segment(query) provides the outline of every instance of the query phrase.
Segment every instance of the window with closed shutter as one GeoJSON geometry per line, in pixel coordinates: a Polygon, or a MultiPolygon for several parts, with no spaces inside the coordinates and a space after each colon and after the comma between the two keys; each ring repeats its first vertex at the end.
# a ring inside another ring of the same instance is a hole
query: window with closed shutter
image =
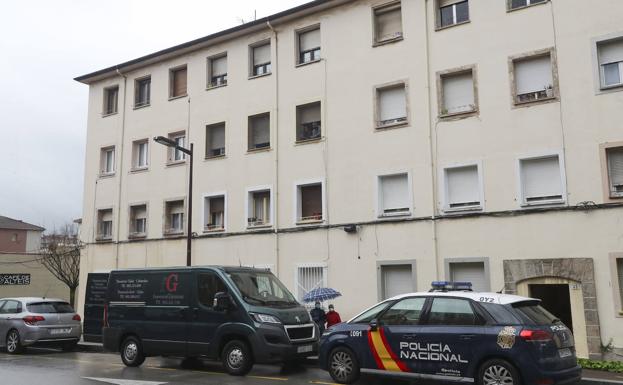
{"type": "Polygon", "coordinates": [[[474,111],[476,108],[475,104],[474,91],[473,76],[471,71],[462,73],[445,75],[442,78],[442,85],[443,105],[441,115],[461,113],[474,111]]]}
{"type": "Polygon", "coordinates": [[[249,117],[248,124],[248,150],[251,151],[270,147],[270,115],[267,113],[249,117]]]}
{"type": "Polygon", "coordinates": [[[415,289],[415,283],[413,279],[412,269],[412,265],[408,264],[403,265],[391,265],[381,266],[382,292],[383,299],[391,298],[401,294],[412,293],[415,289]]]}
{"type": "Polygon", "coordinates": [[[514,71],[516,91],[516,102],[528,102],[546,98],[553,97],[553,78],[551,61],[551,57],[548,53],[548,55],[514,61],[514,71]]]}
{"type": "Polygon", "coordinates": [[[450,276],[450,280],[456,282],[471,282],[473,291],[480,292],[489,291],[488,280],[486,279],[484,262],[454,262],[449,264],[450,276]]]}
{"type": "Polygon", "coordinates": [[[478,172],[478,167],[474,165],[472,166],[459,167],[446,169],[447,197],[447,208],[451,209],[476,207],[481,205],[480,190],[478,172]]]}
{"type": "Polygon", "coordinates": [[[166,202],[165,209],[167,216],[166,224],[165,233],[178,233],[183,232],[184,220],[184,200],[174,201],[166,202]]]}
{"type": "Polygon", "coordinates": [[[598,48],[598,52],[601,77],[601,87],[609,87],[623,85],[623,39],[617,39],[617,40],[599,43],[598,48]]]}
{"type": "Polygon", "coordinates": [[[252,76],[257,76],[267,74],[271,72],[271,47],[270,43],[258,46],[252,47],[252,61],[253,65],[252,72],[252,76]]]}
{"type": "Polygon", "coordinates": [[[207,197],[205,205],[206,213],[205,218],[206,222],[204,225],[206,230],[224,230],[225,208],[225,200],[224,196],[215,196],[213,197],[207,197]]]}
{"type": "Polygon", "coordinates": [[[271,220],[270,215],[270,191],[256,191],[249,193],[249,206],[248,210],[249,214],[248,223],[249,226],[257,226],[269,224],[271,220]]]}
{"type": "Polygon", "coordinates": [[[227,55],[211,58],[209,59],[210,71],[210,78],[209,87],[215,87],[225,85],[227,84],[227,55]]]}
{"type": "Polygon", "coordinates": [[[521,160],[521,171],[523,195],[523,203],[545,203],[553,201],[561,201],[563,198],[563,190],[559,160],[558,156],[547,157],[521,160]]]}
{"type": "Polygon", "coordinates": [[[402,20],[400,3],[374,9],[375,14],[376,42],[381,42],[399,38],[403,36],[402,27],[402,20]]]}
{"type": "Polygon", "coordinates": [[[182,68],[176,69],[171,71],[171,82],[170,97],[174,97],[185,96],[187,93],[187,71],[186,66],[182,68]]]}
{"type": "Polygon", "coordinates": [[[225,123],[220,123],[218,124],[210,125],[206,127],[206,158],[224,156],[225,154],[225,123]]]}
{"type": "Polygon", "coordinates": [[[377,90],[378,104],[378,116],[379,120],[376,125],[380,127],[382,126],[403,122],[407,121],[407,114],[406,99],[405,84],[400,85],[377,90]]]}
{"type": "Polygon", "coordinates": [[[130,212],[130,236],[138,236],[146,234],[147,214],[147,205],[137,205],[131,207],[130,212]]]}
{"type": "MultiPolygon", "coordinates": [[[[623,258],[617,258],[616,260],[617,270],[618,282],[620,299],[620,303],[623,304],[623,258]]],[[[623,306],[622,304],[622,308],[623,310],[623,306]]]]}
{"type": "Polygon", "coordinates": [[[118,96],[119,90],[118,85],[114,87],[106,88],[104,91],[104,109],[103,114],[106,115],[117,113],[118,109],[118,96]]]}
{"type": "Polygon", "coordinates": [[[315,29],[302,32],[299,32],[299,64],[315,61],[320,59],[320,28],[315,29]]]}
{"type": "Polygon", "coordinates": [[[379,180],[380,184],[380,215],[401,215],[408,214],[410,211],[411,202],[408,183],[408,174],[399,174],[395,175],[380,176],[379,180]]]}
{"type": "Polygon", "coordinates": [[[610,195],[614,197],[623,197],[623,147],[607,149],[606,153],[607,157],[608,169],[609,182],[610,190],[610,195]]]}
{"type": "Polygon", "coordinates": [[[321,137],[321,106],[320,102],[297,106],[297,135],[296,140],[301,141],[317,139],[321,137]]]}
{"type": "Polygon", "coordinates": [[[112,237],[113,210],[111,209],[98,210],[98,239],[111,239],[112,237]]]}
{"type": "Polygon", "coordinates": [[[305,221],[318,221],[323,219],[322,184],[314,184],[312,185],[299,186],[299,210],[298,221],[302,222],[305,221]]]}

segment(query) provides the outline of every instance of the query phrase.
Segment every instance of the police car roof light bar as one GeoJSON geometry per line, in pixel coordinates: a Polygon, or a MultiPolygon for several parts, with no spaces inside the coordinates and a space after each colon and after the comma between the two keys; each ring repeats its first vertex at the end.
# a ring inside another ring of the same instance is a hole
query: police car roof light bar
{"type": "Polygon", "coordinates": [[[431,291],[441,291],[445,292],[450,291],[472,291],[472,282],[468,282],[438,281],[433,281],[431,284],[431,291]]]}

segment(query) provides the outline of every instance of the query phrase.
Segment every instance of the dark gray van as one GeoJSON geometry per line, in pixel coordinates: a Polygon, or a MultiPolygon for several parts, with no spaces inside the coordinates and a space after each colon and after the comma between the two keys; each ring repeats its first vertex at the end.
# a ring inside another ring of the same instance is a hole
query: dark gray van
{"type": "Polygon", "coordinates": [[[305,308],[301,306],[287,289],[269,270],[239,267],[210,266],[206,267],[191,267],[115,270],[110,273],[104,310],[103,343],[106,350],[120,352],[123,362],[128,366],[140,366],[147,356],[200,357],[221,360],[226,371],[233,375],[246,375],[254,364],[280,363],[317,354],[318,330],[305,308]]]}

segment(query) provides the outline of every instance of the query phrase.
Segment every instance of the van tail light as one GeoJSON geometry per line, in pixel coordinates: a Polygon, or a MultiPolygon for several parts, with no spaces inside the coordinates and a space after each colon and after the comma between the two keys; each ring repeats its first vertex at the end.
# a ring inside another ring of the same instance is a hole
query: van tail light
{"type": "Polygon", "coordinates": [[[544,330],[537,330],[525,329],[520,332],[520,337],[526,341],[543,342],[552,340],[552,335],[548,332],[544,330]]]}
{"type": "Polygon", "coordinates": [[[75,314],[72,318],[72,320],[80,322],[81,320],[81,318],[79,314],[75,314]]]}
{"type": "Polygon", "coordinates": [[[22,318],[25,324],[33,326],[36,325],[37,322],[45,321],[45,318],[42,316],[26,316],[22,318]]]}
{"type": "Polygon", "coordinates": [[[103,327],[109,327],[108,320],[108,304],[104,304],[103,313],[103,327]]]}

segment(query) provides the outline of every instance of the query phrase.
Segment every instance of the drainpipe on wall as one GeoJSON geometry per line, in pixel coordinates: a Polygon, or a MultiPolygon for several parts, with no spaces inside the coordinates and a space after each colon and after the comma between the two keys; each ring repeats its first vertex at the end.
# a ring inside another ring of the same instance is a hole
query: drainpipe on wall
{"type": "Polygon", "coordinates": [[[275,252],[276,256],[275,265],[275,272],[278,278],[280,274],[280,254],[279,231],[279,179],[279,99],[279,92],[278,49],[278,37],[277,32],[268,19],[266,22],[267,27],[272,31],[275,43],[275,62],[273,67],[275,75],[275,119],[273,119],[275,123],[275,179],[273,206],[273,210],[274,216],[273,220],[275,229],[275,252]]]}
{"type": "Polygon", "coordinates": [[[115,268],[119,268],[119,245],[120,229],[121,209],[120,207],[121,203],[122,185],[123,187],[122,181],[124,173],[122,172],[123,166],[124,143],[125,137],[126,98],[127,90],[127,77],[118,70],[120,69],[116,69],[116,73],[124,79],[123,94],[121,125],[121,142],[119,148],[119,160],[117,170],[116,170],[119,174],[118,194],[117,205],[116,237],[115,242],[116,246],[115,261],[115,268]]]}

